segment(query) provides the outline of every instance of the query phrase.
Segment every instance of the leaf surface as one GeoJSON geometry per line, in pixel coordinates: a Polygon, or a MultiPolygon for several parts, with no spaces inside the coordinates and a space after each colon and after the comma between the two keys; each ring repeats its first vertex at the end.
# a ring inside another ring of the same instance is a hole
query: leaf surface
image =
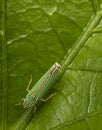
{"type": "Polygon", "coordinates": [[[11,0],[6,1],[2,0],[0,6],[0,48],[0,110],[1,114],[0,119],[0,130],[19,130],[23,129],[28,130],[92,130],[102,130],[102,62],[102,11],[101,7],[102,5],[102,1],[94,0],[50,0],[52,1],[44,0],[27,0],[23,1],[19,0],[15,1],[11,0]],[[57,60],[62,66],[62,70],[60,74],[60,77],[55,84],[52,92],[56,92],[57,94],[46,102],[42,103],[38,108],[36,114],[34,115],[33,109],[26,110],[21,106],[14,106],[27,94],[26,87],[30,79],[31,74],[33,78],[31,88],[37,81],[57,60]]]}

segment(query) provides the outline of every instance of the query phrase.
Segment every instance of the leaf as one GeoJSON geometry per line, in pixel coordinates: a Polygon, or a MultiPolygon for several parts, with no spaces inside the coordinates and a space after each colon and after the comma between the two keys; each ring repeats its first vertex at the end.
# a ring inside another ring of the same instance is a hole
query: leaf
{"type": "Polygon", "coordinates": [[[101,1],[95,0],[90,1],[88,0],[50,0],[52,1],[44,0],[35,1],[30,0],[20,1],[21,0],[7,2],[2,0],[0,6],[0,47],[0,105],[0,110],[1,114],[0,119],[0,130],[18,130],[22,129],[29,130],[97,130],[102,130],[102,84],[102,43],[102,21],[101,23],[102,16],[101,1]],[[55,83],[53,91],[57,91],[56,95],[46,102],[42,103],[38,108],[36,114],[33,113],[33,109],[26,110],[21,106],[14,106],[19,102],[21,98],[25,97],[26,93],[26,87],[30,79],[30,75],[34,76],[33,77],[33,81],[31,87],[35,84],[40,77],[48,70],[50,66],[57,61],[62,64],[62,69],[59,80],[55,83]]]}

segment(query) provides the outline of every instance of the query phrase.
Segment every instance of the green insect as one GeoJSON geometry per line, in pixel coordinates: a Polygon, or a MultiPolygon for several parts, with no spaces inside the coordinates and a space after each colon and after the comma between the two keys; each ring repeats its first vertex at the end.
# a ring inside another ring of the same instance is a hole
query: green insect
{"type": "MultiPolygon", "coordinates": [[[[28,93],[25,98],[23,103],[23,107],[25,108],[29,108],[35,106],[40,100],[43,101],[45,100],[43,98],[48,91],[50,88],[51,90],[51,85],[54,81],[60,72],[61,68],[61,65],[57,63],[55,63],[41,78],[34,86],[30,91],[29,89],[29,85],[27,88],[28,93]]],[[[46,99],[48,99],[53,96],[51,95],[46,99]]]]}

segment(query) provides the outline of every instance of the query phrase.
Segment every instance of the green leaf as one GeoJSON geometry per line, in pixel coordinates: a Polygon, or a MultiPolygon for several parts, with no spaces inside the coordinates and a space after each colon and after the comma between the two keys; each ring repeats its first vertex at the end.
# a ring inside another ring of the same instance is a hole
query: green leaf
{"type": "Polygon", "coordinates": [[[0,2],[0,69],[0,114],[1,112],[0,121],[0,130],[23,130],[21,129],[30,130],[97,130],[102,130],[102,62],[102,9],[102,1],[94,0],[36,0],[27,0],[23,1],[19,0],[15,1],[11,0],[6,1],[2,0],[0,2]],[[37,109],[37,111],[34,115],[33,108],[28,110],[24,110],[23,106],[14,106],[27,94],[26,89],[31,75],[33,76],[33,80],[31,86],[32,87],[37,81],[57,60],[62,66],[62,70],[59,78],[55,84],[53,91],[57,93],[57,94],[46,102],[42,103],[37,109]]]}

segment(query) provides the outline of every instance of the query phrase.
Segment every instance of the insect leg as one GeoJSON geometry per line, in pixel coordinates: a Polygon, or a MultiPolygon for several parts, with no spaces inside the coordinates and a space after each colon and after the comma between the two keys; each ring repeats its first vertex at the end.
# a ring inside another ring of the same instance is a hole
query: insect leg
{"type": "Polygon", "coordinates": [[[29,82],[26,88],[27,92],[31,91],[29,89],[29,88],[32,81],[32,74],[29,82]]]}
{"type": "Polygon", "coordinates": [[[39,99],[44,102],[48,100],[54,96],[55,95],[57,94],[55,93],[52,94],[48,97],[45,99],[39,99]]]}
{"type": "Polygon", "coordinates": [[[20,98],[22,99],[18,102],[20,103],[15,104],[15,106],[19,106],[23,104],[22,103],[24,100],[24,98],[20,98]]]}

